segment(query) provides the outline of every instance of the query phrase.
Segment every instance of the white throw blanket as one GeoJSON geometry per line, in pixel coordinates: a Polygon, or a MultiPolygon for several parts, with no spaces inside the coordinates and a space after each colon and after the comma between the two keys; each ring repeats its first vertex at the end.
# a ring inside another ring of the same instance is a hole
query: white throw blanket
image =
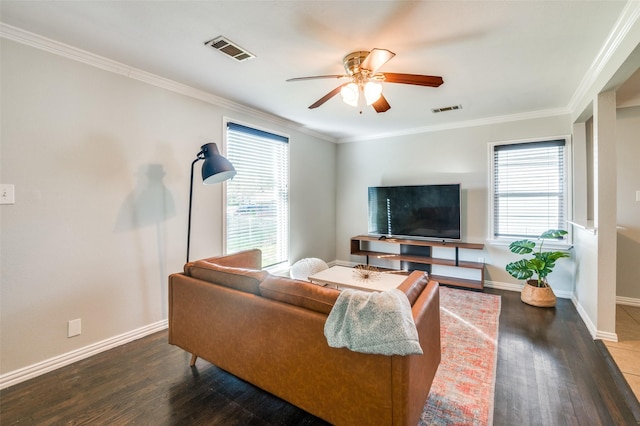
{"type": "Polygon", "coordinates": [[[395,289],[383,292],[367,292],[349,289],[344,289],[340,294],[325,323],[324,333],[330,347],[345,347],[353,351],[365,353],[392,355],[422,354],[417,331],[413,318],[410,304],[405,294],[401,290],[395,289]]]}

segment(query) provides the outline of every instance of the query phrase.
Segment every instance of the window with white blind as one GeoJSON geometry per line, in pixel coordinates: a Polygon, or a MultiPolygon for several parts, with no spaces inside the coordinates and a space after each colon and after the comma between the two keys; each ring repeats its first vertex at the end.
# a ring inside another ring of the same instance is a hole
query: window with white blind
{"type": "Polygon", "coordinates": [[[289,170],[289,157],[288,138],[278,135],[227,121],[226,128],[227,157],[237,170],[237,175],[226,185],[226,252],[230,253],[255,248],[262,249],[264,267],[288,261],[289,233],[289,201],[288,192],[289,170]]]}
{"type": "Polygon", "coordinates": [[[566,139],[549,140],[523,143],[498,144],[492,145],[492,168],[493,238],[535,238],[548,229],[567,229],[567,210],[568,200],[566,139]]]}

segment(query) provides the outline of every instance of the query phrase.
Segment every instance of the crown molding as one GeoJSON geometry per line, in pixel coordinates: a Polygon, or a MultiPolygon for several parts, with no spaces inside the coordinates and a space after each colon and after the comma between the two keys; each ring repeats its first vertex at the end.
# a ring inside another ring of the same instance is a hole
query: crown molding
{"type": "Polygon", "coordinates": [[[331,142],[336,142],[336,138],[307,128],[300,124],[229,100],[175,81],[157,75],[92,53],[4,23],[0,21],[0,37],[10,40],[107,71],[124,76],[161,88],[199,100],[217,106],[240,113],[247,114],[314,137],[331,142]]]}
{"type": "Polygon", "coordinates": [[[336,143],[345,143],[411,135],[416,134],[518,121],[570,114],[577,108],[626,36],[630,32],[640,16],[640,1],[628,1],[612,32],[607,39],[590,68],[574,93],[567,107],[492,117],[481,119],[419,127],[364,136],[337,138],[308,128],[300,124],[266,112],[249,107],[192,87],[109,59],[56,41],[22,29],[0,22],[0,37],[4,38],[36,48],[92,66],[137,80],[214,105],[237,112],[247,114],[320,139],[336,143]]]}
{"type": "Polygon", "coordinates": [[[556,108],[554,109],[542,110],[523,113],[483,118],[484,119],[471,120],[413,128],[400,131],[381,133],[364,137],[350,137],[338,139],[337,143],[344,143],[362,141],[402,136],[439,131],[488,125],[542,118],[565,115],[571,114],[569,108],[556,108]]]}
{"type": "Polygon", "coordinates": [[[613,29],[577,88],[568,105],[568,109],[574,113],[579,106],[581,101],[588,95],[589,91],[596,82],[598,78],[626,37],[633,28],[640,17],[640,1],[629,0],[625,6],[613,29]]]}

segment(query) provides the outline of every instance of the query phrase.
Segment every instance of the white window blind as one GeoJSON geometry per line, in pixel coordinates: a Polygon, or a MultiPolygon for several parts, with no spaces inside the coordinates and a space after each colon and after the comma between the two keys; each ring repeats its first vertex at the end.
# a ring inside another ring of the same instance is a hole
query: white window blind
{"type": "Polygon", "coordinates": [[[234,123],[227,122],[227,157],[238,171],[234,179],[228,182],[226,191],[226,251],[229,253],[256,248],[262,249],[264,267],[288,261],[289,229],[289,203],[288,199],[289,161],[288,138],[234,123]]]}
{"type": "Polygon", "coordinates": [[[550,141],[497,145],[493,146],[493,181],[494,237],[536,237],[548,229],[566,229],[566,213],[567,207],[565,155],[565,140],[550,140],[550,141]]]}

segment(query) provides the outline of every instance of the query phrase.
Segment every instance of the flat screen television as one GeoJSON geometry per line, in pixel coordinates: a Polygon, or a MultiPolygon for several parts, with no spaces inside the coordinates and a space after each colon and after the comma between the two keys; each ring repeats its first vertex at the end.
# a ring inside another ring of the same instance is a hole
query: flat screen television
{"type": "Polygon", "coordinates": [[[461,207],[460,184],[439,184],[431,185],[368,187],[368,232],[372,235],[404,237],[415,237],[429,239],[442,239],[453,240],[461,238],[461,207]]]}

